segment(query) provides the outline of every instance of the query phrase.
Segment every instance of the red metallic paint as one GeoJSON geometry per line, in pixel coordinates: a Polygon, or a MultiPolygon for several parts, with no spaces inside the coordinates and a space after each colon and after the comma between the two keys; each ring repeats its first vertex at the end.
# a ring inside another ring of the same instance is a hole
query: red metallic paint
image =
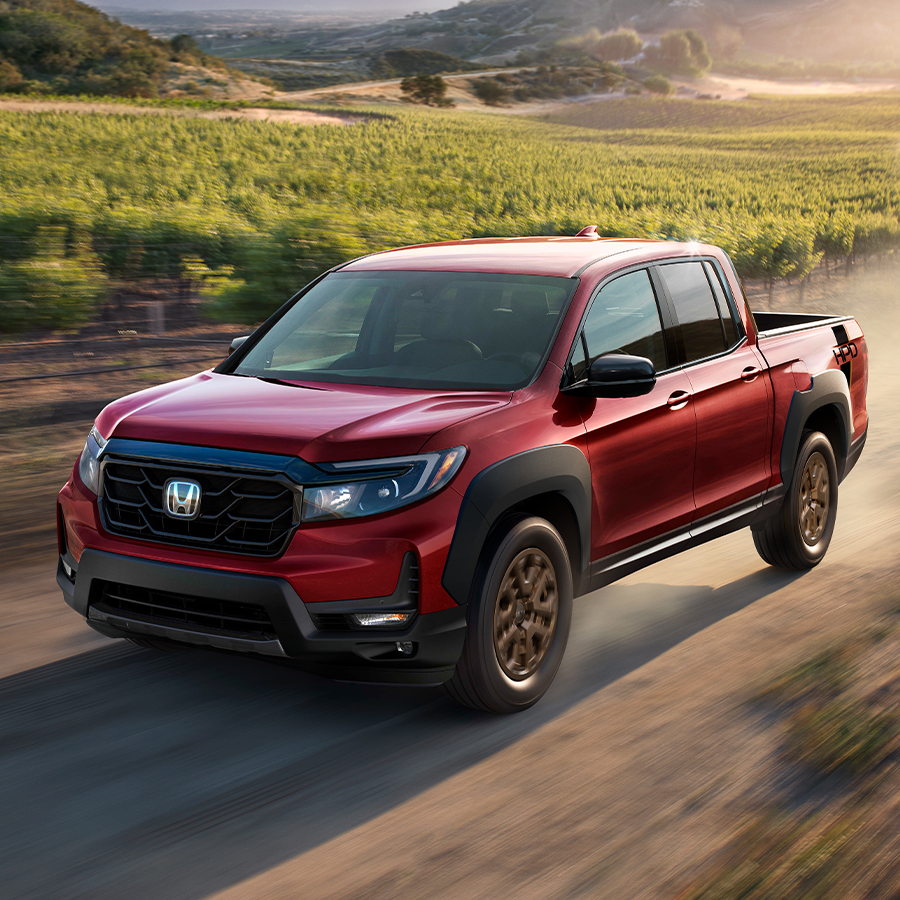
{"type": "MultiPolygon", "coordinates": [[[[391,513],[362,519],[301,525],[282,557],[264,560],[131,540],[106,534],[99,523],[96,499],[80,482],[76,470],[59,496],[69,550],[77,561],[85,546],[164,562],[285,578],[307,603],[386,595],[394,591],[404,553],[414,551],[420,559],[420,611],[432,613],[455,605],[440,583],[463,496],[472,479],[492,463],[532,448],[566,442],[580,449],[591,463],[593,486],[591,557],[597,559],[674,528],[780,482],[779,457],[788,408],[799,379],[838,365],[817,330],[766,339],[767,372],[739,283],[726,256],[717,247],[588,238],[509,238],[420,246],[377,254],[352,262],[345,271],[392,269],[503,272],[580,278],[578,286],[543,371],[532,385],[514,392],[439,391],[298,382],[291,386],[207,372],[128,396],[108,406],[96,420],[101,435],[301,456],[309,462],[367,459],[465,445],[469,455],[450,486],[427,500],[391,513]],[[591,293],[606,276],[624,266],[689,255],[713,256],[721,262],[748,336],[744,346],[726,357],[662,374],[652,392],[641,398],[605,399],[574,398],[559,391],[563,370],[591,293]],[[668,400],[676,391],[685,391],[688,403],[671,406],[668,400]],[[760,375],[742,381],[741,374],[752,365],[760,368],[760,375]]],[[[865,429],[866,344],[855,321],[847,329],[860,351],[850,380],[855,434],[865,429]]]]}
{"type": "Polygon", "coordinates": [[[697,438],[695,410],[689,380],[684,371],[678,370],[660,376],[651,392],[642,397],[606,399],[578,398],[578,407],[586,426],[593,488],[592,559],[599,559],[688,523],[692,520],[694,512],[692,485],[697,438]],[[670,406],[668,401],[673,397],[680,402],[670,406]]]}
{"type": "Polygon", "coordinates": [[[319,384],[299,381],[290,385],[267,382],[257,379],[206,372],[174,383],[167,394],[155,388],[113,402],[97,420],[102,436],[176,443],[299,456],[314,463],[414,454],[435,431],[461,420],[509,404],[510,392],[443,392],[351,385],[319,384]]]}
{"type": "Polygon", "coordinates": [[[770,463],[772,392],[765,370],[765,363],[753,347],[745,344],[726,355],[690,366],[687,370],[697,422],[698,441],[693,481],[694,502],[696,506],[695,519],[701,518],[765,491],[771,475],[770,463]]]}

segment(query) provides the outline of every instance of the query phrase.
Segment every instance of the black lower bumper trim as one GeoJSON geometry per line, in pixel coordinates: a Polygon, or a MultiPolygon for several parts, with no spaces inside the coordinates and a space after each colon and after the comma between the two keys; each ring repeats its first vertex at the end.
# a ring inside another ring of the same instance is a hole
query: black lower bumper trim
{"type": "Polygon", "coordinates": [[[341,632],[317,629],[310,612],[331,607],[331,603],[306,605],[286,580],[274,577],[243,574],[161,562],[85,548],[78,563],[74,582],[67,576],[60,560],[57,579],[68,604],[104,634],[122,637],[151,636],[198,645],[296,661],[303,668],[342,680],[390,683],[437,684],[450,678],[462,649],[466,625],[464,606],[417,616],[406,629],[341,632]],[[147,621],[136,615],[118,615],[96,605],[103,582],[134,585],[158,591],[226,601],[257,604],[267,611],[277,637],[271,641],[242,640],[237,636],[213,634],[208,630],[147,621]]]}

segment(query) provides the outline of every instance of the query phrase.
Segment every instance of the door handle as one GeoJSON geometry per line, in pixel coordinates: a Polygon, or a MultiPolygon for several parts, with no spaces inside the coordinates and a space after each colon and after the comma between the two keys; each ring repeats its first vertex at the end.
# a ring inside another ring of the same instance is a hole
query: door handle
{"type": "Polygon", "coordinates": [[[760,373],[760,369],[756,367],[750,366],[743,369],[740,376],[742,381],[746,382],[750,382],[756,379],[760,373]]]}
{"type": "Polygon", "coordinates": [[[675,410],[683,408],[688,402],[690,398],[690,394],[686,391],[680,390],[672,393],[667,400],[667,404],[669,408],[675,410]]]}

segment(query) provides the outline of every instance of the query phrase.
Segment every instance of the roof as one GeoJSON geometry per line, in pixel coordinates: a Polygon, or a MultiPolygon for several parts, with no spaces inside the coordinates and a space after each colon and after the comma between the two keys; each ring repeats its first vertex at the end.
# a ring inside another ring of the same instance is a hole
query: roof
{"type": "Polygon", "coordinates": [[[632,257],[651,259],[666,256],[696,255],[701,249],[698,245],[675,242],[593,237],[522,237],[477,239],[419,245],[376,253],[351,262],[343,268],[350,271],[404,270],[489,272],[572,277],[588,266],[614,256],[628,254],[632,257]]]}

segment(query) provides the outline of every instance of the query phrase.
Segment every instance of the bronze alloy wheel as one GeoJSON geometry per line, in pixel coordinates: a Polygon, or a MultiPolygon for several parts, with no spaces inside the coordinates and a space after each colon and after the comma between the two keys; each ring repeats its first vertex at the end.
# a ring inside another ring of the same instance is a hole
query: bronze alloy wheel
{"type": "Polygon", "coordinates": [[[832,445],[826,435],[820,432],[808,431],[803,433],[787,491],[780,509],[759,522],[752,525],[754,542],[761,557],[771,565],[798,571],[811,568],[819,563],[827,551],[834,529],[838,504],[839,483],[837,466],[832,445]]]}
{"type": "Polygon", "coordinates": [[[547,654],[556,629],[559,607],[556,577],[553,565],[543,552],[535,548],[529,548],[519,553],[510,564],[501,582],[494,610],[494,647],[498,661],[505,674],[515,681],[524,680],[536,672],[547,654]]]}
{"type": "Polygon", "coordinates": [[[814,452],[808,458],[803,469],[799,484],[799,520],[801,535],[805,543],[810,546],[817,544],[824,532],[828,521],[830,488],[828,466],[821,452],[814,452]]]}

